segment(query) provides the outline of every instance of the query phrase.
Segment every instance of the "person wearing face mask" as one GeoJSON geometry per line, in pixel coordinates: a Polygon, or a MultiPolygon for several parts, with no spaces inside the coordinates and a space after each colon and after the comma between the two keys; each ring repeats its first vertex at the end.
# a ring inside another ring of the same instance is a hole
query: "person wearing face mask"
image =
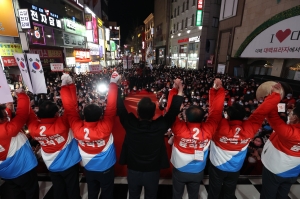
{"type": "MultiPolygon", "coordinates": [[[[203,178],[208,152],[210,141],[217,127],[221,117],[225,95],[221,80],[217,78],[214,83],[214,87],[210,89],[209,95],[209,99],[211,107],[208,117],[205,122],[203,122],[206,112],[200,107],[194,105],[185,110],[186,121],[177,118],[171,128],[174,135],[174,145],[173,143],[171,162],[174,167],[172,172],[173,192],[173,199],[181,199],[183,195],[185,184],[187,187],[189,199],[198,199],[200,184],[203,178]]],[[[170,92],[169,100],[171,101],[173,96],[177,94],[177,89],[175,86],[170,92]]]]}
{"type": "Polygon", "coordinates": [[[269,139],[264,146],[261,159],[264,166],[262,176],[262,189],[260,198],[264,199],[287,198],[292,184],[296,182],[298,177],[300,173],[300,106],[296,106],[289,114],[287,124],[281,119],[275,107],[272,111],[268,114],[267,119],[270,125],[274,130],[269,139]]]}
{"type": "Polygon", "coordinates": [[[272,94],[266,98],[265,102],[257,109],[252,113],[248,120],[244,120],[245,116],[245,109],[242,105],[235,103],[226,109],[226,114],[224,114],[225,118],[221,120],[215,134],[212,139],[210,151],[210,158],[211,164],[209,170],[209,180],[210,184],[209,188],[208,199],[218,199],[221,194],[224,199],[228,199],[235,198],[235,194],[236,184],[239,176],[239,172],[242,166],[247,153],[247,146],[257,131],[261,126],[263,121],[266,116],[280,101],[280,94],[281,84],[276,84],[272,89],[272,94]]]}
{"type": "Polygon", "coordinates": [[[290,94],[287,94],[286,98],[281,101],[284,103],[286,103],[287,107],[287,109],[293,109],[296,103],[296,101],[293,97],[292,94],[288,93],[290,94]]]}

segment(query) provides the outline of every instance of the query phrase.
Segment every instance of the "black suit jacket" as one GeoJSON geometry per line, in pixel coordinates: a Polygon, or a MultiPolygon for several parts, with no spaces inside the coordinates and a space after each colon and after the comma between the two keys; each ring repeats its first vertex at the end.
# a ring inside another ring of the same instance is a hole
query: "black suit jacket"
{"type": "Polygon", "coordinates": [[[164,141],[164,135],[171,126],[175,120],[180,111],[180,107],[183,101],[183,97],[178,95],[173,98],[171,106],[168,112],[163,116],[158,117],[156,120],[148,121],[144,120],[140,120],[132,113],[128,113],[125,107],[122,99],[118,96],[118,104],[117,110],[120,121],[124,128],[126,132],[124,142],[122,148],[120,159],[120,164],[126,165],[129,169],[143,172],[154,171],[169,167],[169,160],[167,155],[166,148],[164,141]]]}

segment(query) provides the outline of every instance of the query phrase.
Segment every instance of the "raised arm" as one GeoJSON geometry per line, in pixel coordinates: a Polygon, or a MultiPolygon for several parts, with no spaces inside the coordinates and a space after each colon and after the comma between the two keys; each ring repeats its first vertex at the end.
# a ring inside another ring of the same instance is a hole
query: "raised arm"
{"type": "Polygon", "coordinates": [[[76,95],[76,88],[74,84],[69,84],[71,85],[66,85],[61,87],[61,97],[63,104],[64,109],[65,111],[64,113],[68,118],[70,125],[74,132],[83,126],[83,122],[80,117],[77,111],[77,101],[73,99],[72,95],[73,96],[76,95]]]}
{"type": "MultiPolygon", "coordinates": [[[[267,97],[264,101],[250,116],[248,120],[252,124],[251,126],[254,133],[254,135],[261,126],[264,120],[270,112],[275,113],[275,115],[278,115],[277,109],[277,105],[280,101],[281,99],[280,94],[276,93],[272,93],[271,95],[267,97]]],[[[277,117],[282,121],[279,116],[277,117]]],[[[272,119],[272,116],[271,117],[272,119]]]]}
{"type": "Polygon", "coordinates": [[[128,118],[128,112],[124,104],[124,102],[122,98],[121,99],[121,95],[120,91],[121,93],[120,89],[118,94],[117,101],[117,114],[119,117],[119,119],[122,125],[125,126],[126,122],[128,118]]]}
{"type": "MultiPolygon", "coordinates": [[[[183,100],[183,87],[180,79],[176,79],[175,81],[175,85],[178,86],[178,90],[177,95],[175,95],[176,91],[175,88],[173,91],[173,88],[169,94],[169,99],[170,97],[172,101],[169,109],[165,115],[164,118],[167,123],[167,124],[170,128],[171,126],[174,122],[180,111],[180,108],[182,104],[183,100]],[[171,93],[171,97],[170,95],[171,93]]],[[[168,103],[169,105],[169,102],[168,103]]]]}
{"type": "Polygon", "coordinates": [[[106,110],[105,110],[103,119],[99,124],[103,130],[103,131],[110,132],[112,131],[114,119],[117,113],[117,101],[118,91],[118,87],[117,83],[118,83],[120,79],[120,76],[116,71],[112,73],[110,81],[109,90],[107,98],[107,101],[106,110]]]}
{"type": "Polygon", "coordinates": [[[17,104],[16,115],[15,117],[8,122],[5,123],[5,128],[7,130],[1,133],[5,134],[11,137],[17,135],[26,122],[28,118],[30,110],[30,104],[29,97],[24,93],[22,92],[17,94],[18,98],[17,104]]]}
{"type": "Polygon", "coordinates": [[[214,98],[212,101],[209,99],[210,100],[209,109],[209,113],[205,123],[205,127],[209,129],[206,129],[213,135],[215,132],[221,119],[222,119],[222,113],[224,104],[225,96],[225,91],[223,87],[222,88],[222,83],[220,79],[216,79],[214,83],[214,84],[213,88],[210,89],[209,94],[209,98],[214,98]]]}

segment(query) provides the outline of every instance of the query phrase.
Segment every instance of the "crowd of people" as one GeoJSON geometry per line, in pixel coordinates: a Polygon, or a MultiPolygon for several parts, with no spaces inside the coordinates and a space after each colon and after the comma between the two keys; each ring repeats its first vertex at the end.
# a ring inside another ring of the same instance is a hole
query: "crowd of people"
{"type": "Polygon", "coordinates": [[[141,189],[144,185],[146,197],[156,198],[160,169],[169,168],[169,162],[173,165],[172,177],[173,183],[173,198],[181,198],[186,184],[189,198],[198,198],[199,187],[204,175],[209,173],[210,185],[208,198],[217,198],[221,195],[225,198],[233,198],[239,175],[263,175],[263,190],[260,198],[286,197],[292,184],[300,173],[299,134],[300,106],[296,106],[300,100],[295,98],[289,93],[281,100],[280,95],[281,84],[276,84],[272,89],[272,94],[265,98],[256,99],[256,93],[259,83],[252,79],[244,79],[221,74],[216,74],[208,70],[192,70],[164,67],[150,68],[139,66],[128,70],[118,67],[107,69],[97,74],[70,74],[46,73],[47,94],[34,95],[26,91],[26,87],[20,82],[14,84],[15,88],[12,92],[14,102],[1,105],[0,126],[1,132],[0,151],[1,158],[0,177],[10,185],[24,190],[26,198],[38,198],[38,187],[35,167],[43,165],[49,171],[54,189],[54,198],[80,198],[78,171],[83,167],[87,181],[89,199],[97,198],[101,187],[101,198],[113,198],[114,168],[117,159],[111,133],[115,116],[118,115],[126,133],[119,163],[127,165],[129,194],[132,199],[140,197],[141,189]],[[138,104],[137,111],[138,117],[127,111],[123,103],[125,97],[136,93],[156,94],[161,116],[153,120],[156,103],[146,96],[138,104]],[[164,139],[166,134],[169,138],[169,143],[173,148],[170,162],[166,153],[164,139]],[[277,106],[279,102],[286,103],[286,110],[278,113],[277,106]]]}

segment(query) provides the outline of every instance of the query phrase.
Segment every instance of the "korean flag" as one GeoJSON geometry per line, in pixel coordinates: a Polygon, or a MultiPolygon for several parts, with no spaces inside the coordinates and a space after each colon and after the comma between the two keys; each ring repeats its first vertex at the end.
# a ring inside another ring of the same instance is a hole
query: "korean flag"
{"type": "Polygon", "coordinates": [[[39,55],[37,54],[27,54],[27,57],[29,68],[28,68],[30,72],[33,89],[35,94],[47,93],[47,90],[45,80],[44,73],[40,59],[39,55]]]}

